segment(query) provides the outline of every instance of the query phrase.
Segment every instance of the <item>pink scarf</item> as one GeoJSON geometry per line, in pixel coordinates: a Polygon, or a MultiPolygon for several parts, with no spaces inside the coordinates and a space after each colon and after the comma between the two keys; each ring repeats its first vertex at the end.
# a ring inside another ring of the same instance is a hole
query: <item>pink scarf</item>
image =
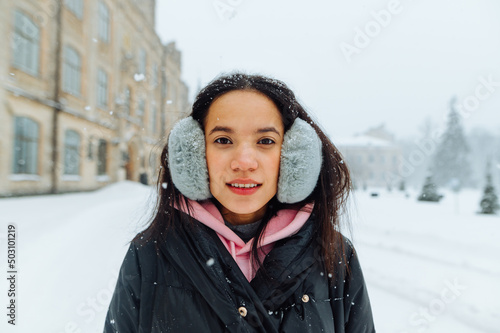
{"type": "MultiPolygon", "coordinates": [[[[209,200],[200,202],[189,200],[192,210],[191,215],[183,204],[181,210],[215,231],[226,248],[232,256],[249,282],[253,279],[256,273],[256,267],[253,267],[251,257],[251,250],[254,239],[253,237],[247,244],[229,228],[225,224],[221,214],[215,205],[209,200]]],[[[262,261],[266,254],[270,252],[275,242],[282,239],[297,233],[307,220],[312,212],[313,204],[307,204],[299,210],[289,209],[284,209],[279,211],[277,215],[270,220],[267,225],[260,243],[259,259],[262,261]]]]}

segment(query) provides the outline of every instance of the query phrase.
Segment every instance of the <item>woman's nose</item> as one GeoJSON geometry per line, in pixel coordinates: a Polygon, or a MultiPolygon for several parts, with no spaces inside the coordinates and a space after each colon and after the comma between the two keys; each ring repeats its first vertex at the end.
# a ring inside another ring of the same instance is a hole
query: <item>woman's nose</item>
{"type": "Polygon", "coordinates": [[[240,171],[254,170],[258,167],[258,163],[256,157],[256,152],[252,147],[244,146],[236,148],[234,156],[231,162],[231,168],[234,170],[242,170],[240,171]]]}

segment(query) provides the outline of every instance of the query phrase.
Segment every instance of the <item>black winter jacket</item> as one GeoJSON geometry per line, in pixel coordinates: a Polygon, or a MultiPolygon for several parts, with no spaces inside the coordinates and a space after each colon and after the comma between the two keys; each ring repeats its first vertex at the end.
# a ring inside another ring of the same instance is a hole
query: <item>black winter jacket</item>
{"type": "Polygon", "coordinates": [[[350,242],[345,239],[349,270],[343,262],[339,263],[335,276],[329,277],[324,271],[320,247],[313,237],[313,216],[308,220],[297,234],[277,242],[263,263],[269,273],[266,277],[259,270],[254,279],[249,283],[214,231],[197,221],[189,223],[185,215],[175,227],[176,231],[168,234],[165,242],[132,243],[123,262],[116,287],[107,315],[104,329],[104,333],[149,332],[239,332],[243,333],[258,332],[301,332],[370,333],[375,332],[368,295],[357,256],[350,242]],[[329,287],[328,278],[334,279],[329,287]]]}

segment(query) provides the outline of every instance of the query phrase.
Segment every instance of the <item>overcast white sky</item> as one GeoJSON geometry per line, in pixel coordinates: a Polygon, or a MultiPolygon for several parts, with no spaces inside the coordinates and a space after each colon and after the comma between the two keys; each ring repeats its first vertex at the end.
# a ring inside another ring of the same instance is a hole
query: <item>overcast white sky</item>
{"type": "Polygon", "coordinates": [[[468,103],[467,116],[462,119],[467,129],[482,125],[500,135],[500,1],[496,0],[301,0],[157,0],[157,31],[164,42],[175,40],[182,53],[183,77],[193,94],[200,82],[203,86],[221,72],[240,70],[251,73],[263,73],[285,81],[294,91],[302,103],[320,122],[334,140],[355,134],[382,123],[399,138],[418,135],[418,128],[429,115],[440,128],[452,96],[457,95],[459,104],[468,103]],[[360,37],[359,31],[367,32],[372,37],[360,37]],[[481,84],[480,77],[494,84],[481,84]],[[353,53],[347,57],[341,46],[353,53]],[[378,23],[373,13],[378,13],[378,23]]]}

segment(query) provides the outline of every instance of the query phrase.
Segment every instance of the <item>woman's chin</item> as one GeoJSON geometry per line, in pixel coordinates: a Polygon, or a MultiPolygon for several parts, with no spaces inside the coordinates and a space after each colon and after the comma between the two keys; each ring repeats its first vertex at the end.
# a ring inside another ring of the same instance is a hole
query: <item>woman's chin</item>
{"type": "Polygon", "coordinates": [[[262,219],[265,213],[267,208],[267,204],[260,207],[256,205],[228,205],[224,206],[219,201],[218,205],[221,213],[226,221],[237,224],[250,223],[255,222],[262,219]]]}

